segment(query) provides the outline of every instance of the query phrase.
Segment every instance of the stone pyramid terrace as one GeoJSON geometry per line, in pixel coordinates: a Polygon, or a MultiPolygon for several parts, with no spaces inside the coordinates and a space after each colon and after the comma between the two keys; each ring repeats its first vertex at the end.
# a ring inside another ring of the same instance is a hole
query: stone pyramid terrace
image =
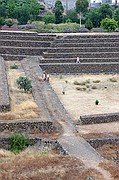
{"type": "Polygon", "coordinates": [[[56,37],[56,38],[51,45],[47,50],[47,51],[43,52],[43,57],[40,61],[41,68],[52,73],[76,74],[81,73],[118,73],[119,71],[119,33],[105,33],[97,34],[99,33],[94,34],[90,33],[92,34],[78,34],[74,35],[74,34],[69,35],[67,34],[59,36],[56,37]],[[81,62],[80,64],[76,64],[76,58],[79,57],[81,62]]]}

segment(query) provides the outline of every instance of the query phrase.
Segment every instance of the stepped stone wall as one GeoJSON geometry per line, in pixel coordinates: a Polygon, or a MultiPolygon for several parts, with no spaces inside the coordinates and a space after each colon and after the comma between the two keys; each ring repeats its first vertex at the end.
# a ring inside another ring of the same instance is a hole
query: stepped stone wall
{"type": "Polygon", "coordinates": [[[7,78],[6,69],[5,63],[3,58],[1,56],[0,59],[0,112],[5,112],[10,110],[10,102],[9,91],[7,78]]]}

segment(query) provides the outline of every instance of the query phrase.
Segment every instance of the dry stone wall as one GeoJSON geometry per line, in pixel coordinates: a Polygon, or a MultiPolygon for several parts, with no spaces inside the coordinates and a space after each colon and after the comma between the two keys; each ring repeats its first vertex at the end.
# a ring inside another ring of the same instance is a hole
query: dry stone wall
{"type": "Polygon", "coordinates": [[[108,114],[103,114],[89,115],[85,116],[87,115],[83,116],[80,116],[80,121],[79,119],[78,123],[83,125],[84,124],[95,124],[99,123],[97,124],[102,123],[108,123],[112,122],[119,121],[119,113],[106,113],[108,114]]]}
{"type": "Polygon", "coordinates": [[[9,91],[7,78],[6,69],[5,63],[3,58],[1,56],[0,59],[0,112],[5,112],[10,110],[10,102],[9,91]]]}

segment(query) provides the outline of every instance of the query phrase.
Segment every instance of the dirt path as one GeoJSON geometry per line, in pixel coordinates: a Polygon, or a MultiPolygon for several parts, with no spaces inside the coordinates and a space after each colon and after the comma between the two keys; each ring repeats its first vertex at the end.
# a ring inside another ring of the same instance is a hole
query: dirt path
{"type": "Polygon", "coordinates": [[[39,66],[38,64],[38,60],[34,58],[34,60],[32,59],[24,59],[22,62],[23,68],[24,68],[27,75],[31,78],[32,78],[33,84],[33,91],[34,97],[40,107],[40,108],[44,108],[42,110],[47,119],[49,118],[53,120],[55,122],[61,125],[64,133],[62,134],[58,140],[61,145],[66,151],[70,155],[78,158],[82,160],[86,167],[90,168],[90,167],[95,169],[99,171],[103,175],[105,180],[109,180],[111,179],[110,174],[109,172],[102,169],[98,167],[99,164],[103,159],[84,139],[79,136],[76,136],[76,131],[75,127],[72,122],[72,120],[64,108],[60,101],[58,97],[55,93],[51,86],[48,82],[40,82],[36,79],[39,72],[40,74],[41,72],[40,68],[38,73],[38,70],[39,66]]]}

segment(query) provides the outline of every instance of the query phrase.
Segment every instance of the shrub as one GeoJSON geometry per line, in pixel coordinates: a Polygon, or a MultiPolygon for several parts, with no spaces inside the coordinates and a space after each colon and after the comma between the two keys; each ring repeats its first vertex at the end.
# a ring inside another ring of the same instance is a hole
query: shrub
{"type": "Polygon", "coordinates": [[[10,137],[10,151],[15,152],[13,153],[18,153],[24,149],[24,148],[29,146],[30,145],[30,141],[24,136],[21,134],[14,133],[16,134],[12,134],[10,137]]]}
{"type": "Polygon", "coordinates": [[[113,19],[106,18],[102,20],[101,23],[101,27],[107,30],[108,32],[115,31],[115,30],[118,26],[118,22],[113,19]]]}
{"type": "Polygon", "coordinates": [[[97,89],[97,87],[96,86],[92,86],[92,89],[97,89]]]}
{"type": "Polygon", "coordinates": [[[5,20],[5,23],[9,28],[14,24],[11,20],[7,20],[6,22],[5,20]]]}
{"type": "Polygon", "coordinates": [[[101,81],[99,80],[94,80],[93,83],[99,83],[101,81]]]}
{"type": "Polygon", "coordinates": [[[99,100],[96,100],[95,103],[95,105],[98,105],[99,104],[99,100]]]}
{"type": "Polygon", "coordinates": [[[90,19],[88,18],[85,23],[85,28],[89,29],[90,31],[93,27],[93,25],[90,19]]]}
{"type": "Polygon", "coordinates": [[[86,91],[86,87],[76,87],[76,90],[82,91],[86,91]]]}
{"type": "Polygon", "coordinates": [[[117,79],[113,77],[108,79],[112,82],[117,82],[117,79]]]}
{"type": "Polygon", "coordinates": [[[16,81],[18,85],[18,88],[21,89],[22,89],[26,92],[31,92],[32,87],[31,82],[32,81],[27,78],[28,77],[24,77],[20,76],[16,81]]]}
{"type": "Polygon", "coordinates": [[[0,30],[2,26],[5,25],[5,21],[3,17],[0,17],[0,30]]]}
{"type": "Polygon", "coordinates": [[[55,23],[55,16],[51,13],[47,13],[43,18],[43,20],[45,23],[46,24],[51,23],[55,23]]]}
{"type": "Polygon", "coordinates": [[[18,69],[18,65],[16,64],[14,64],[10,66],[10,69],[18,69]]]}

